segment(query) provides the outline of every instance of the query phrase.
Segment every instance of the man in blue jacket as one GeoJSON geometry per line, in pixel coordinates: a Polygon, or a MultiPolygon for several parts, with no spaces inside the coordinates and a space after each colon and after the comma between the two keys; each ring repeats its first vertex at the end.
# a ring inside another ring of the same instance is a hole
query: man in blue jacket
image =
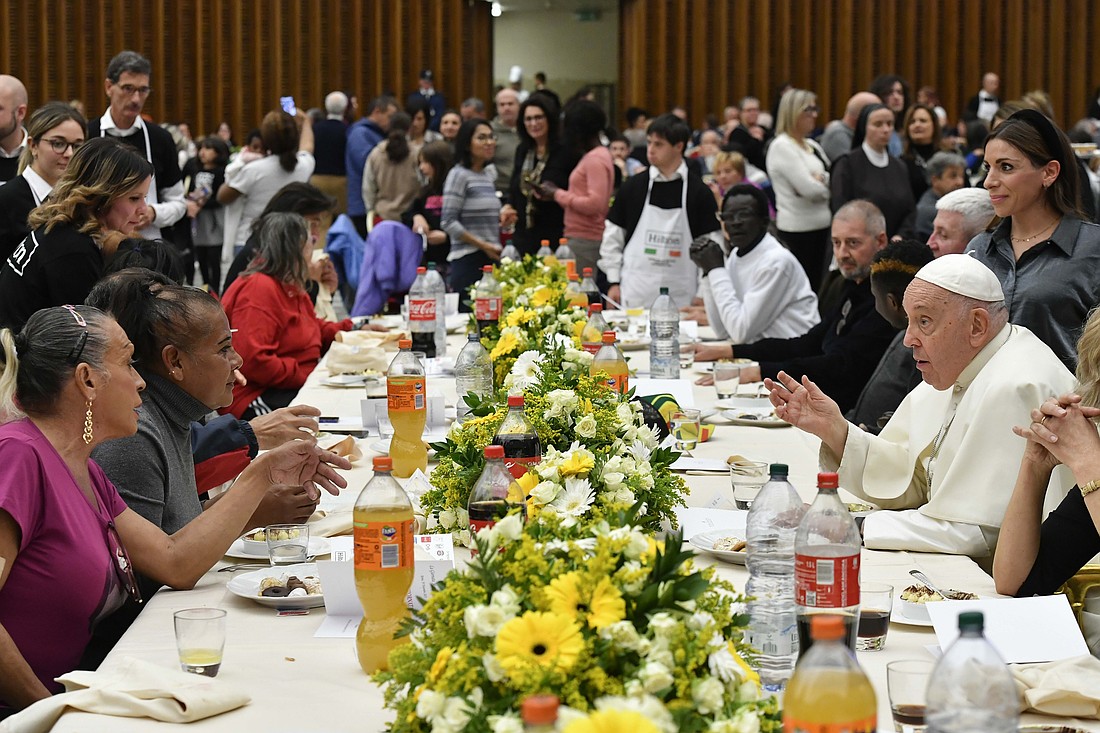
{"type": "Polygon", "coordinates": [[[365,116],[349,127],[347,134],[347,143],[345,155],[347,174],[347,212],[360,235],[365,238],[367,234],[366,217],[367,212],[362,197],[362,176],[367,157],[376,145],[384,139],[388,130],[391,116],[398,110],[397,100],[391,96],[379,96],[372,100],[367,108],[365,116]]]}

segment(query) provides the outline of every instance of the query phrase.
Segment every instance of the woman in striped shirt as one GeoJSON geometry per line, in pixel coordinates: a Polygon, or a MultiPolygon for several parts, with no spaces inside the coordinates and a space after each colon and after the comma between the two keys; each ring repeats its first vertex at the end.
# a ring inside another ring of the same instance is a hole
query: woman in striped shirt
{"type": "MultiPolygon", "coordinates": [[[[492,162],[496,145],[496,137],[487,121],[483,119],[472,119],[463,123],[455,140],[455,167],[451,169],[444,184],[441,226],[451,238],[449,286],[451,290],[463,294],[481,278],[481,267],[499,259],[502,248],[500,244],[500,204],[494,185],[496,172],[492,162]]],[[[460,308],[467,312],[471,309],[466,298],[460,297],[460,308]]]]}

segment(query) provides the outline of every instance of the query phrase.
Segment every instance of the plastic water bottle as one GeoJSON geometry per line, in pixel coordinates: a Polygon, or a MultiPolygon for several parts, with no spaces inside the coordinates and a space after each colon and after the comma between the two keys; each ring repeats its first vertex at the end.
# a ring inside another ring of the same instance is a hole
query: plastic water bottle
{"type": "Polygon", "coordinates": [[[558,262],[566,267],[568,276],[577,275],[576,264],[576,256],[572,249],[567,244],[567,238],[559,238],[559,245],[555,254],[558,262]]]}
{"type": "Polygon", "coordinates": [[[493,265],[484,265],[482,268],[483,274],[474,291],[475,302],[474,306],[475,316],[478,326],[479,332],[483,332],[485,328],[497,325],[501,316],[502,298],[502,290],[500,284],[493,276],[493,265]]]}
{"type": "Polygon", "coordinates": [[[442,276],[437,270],[434,262],[429,262],[427,267],[426,280],[429,287],[436,297],[436,322],[435,341],[436,351],[435,355],[437,358],[446,356],[447,345],[446,312],[446,286],[442,276]]]}
{"type": "Polygon", "coordinates": [[[676,304],[670,296],[668,287],[661,287],[659,295],[650,308],[650,367],[651,377],[655,379],[678,379],[680,367],[679,360],[679,311],[676,304]]]}
{"type": "Polygon", "coordinates": [[[509,239],[501,253],[501,261],[509,260],[517,262],[523,259],[519,252],[510,239],[509,239]]]}
{"type": "Polygon", "coordinates": [[[455,366],[456,382],[458,396],[457,403],[457,419],[460,424],[464,421],[470,410],[464,399],[467,394],[474,393],[483,400],[492,393],[493,383],[492,364],[489,353],[481,343],[478,335],[471,333],[468,337],[468,341],[458,355],[455,366]]]}
{"type": "Polygon", "coordinates": [[[585,267],[582,272],[583,276],[581,282],[580,289],[587,296],[589,305],[597,304],[601,304],[602,300],[600,292],[596,284],[592,268],[585,267]]]}
{"type": "Polygon", "coordinates": [[[818,473],[818,495],[802,519],[795,539],[795,601],[797,606],[800,655],[805,655],[811,646],[810,625],[812,616],[819,613],[842,615],[849,647],[854,653],[857,636],[860,596],[860,583],[859,579],[861,540],[857,527],[846,506],[838,496],[838,477],[836,473],[818,473]]]}
{"type": "Polygon", "coordinates": [[[786,691],[783,702],[783,731],[844,731],[848,733],[874,733],[877,729],[877,702],[874,689],[851,651],[844,644],[844,623],[840,616],[821,614],[813,617],[811,632],[815,643],[812,649],[801,658],[786,691]]]}
{"type": "Polygon", "coordinates": [[[755,598],[747,604],[750,621],[745,640],[758,650],[757,667],[763,687],[770,692],[777,692],[783,689],[795,666],[799,648],[794,595],[794,569],[795,537],[805,512],[802,500],[788,480],[788,466],[784,464],[771,464],[770,479],[760,491],[749,509],[746,521],[746,550],[749,575],[745,594],[755,598]]]}
{"type": "Polygon", "coordinates": [[[547,257],[553,258],[554,256],[553,250],[549,247],[549,240],[544,239],[540,241],[540,247],[536,253],[537,258],[545,261],[547,257]]]}
{"type": "Polygon", "coordinates": [[[409,292],[409,327],[413,349],[424,353],[427,358],[434,358],[436,354],[436,320],[443,315],[437,312],[437,302],[436,297],[427,280],[427,267],[417,267],[417,276],[409,292]]]}
{"type": "Polygon", "coordinates": [[[932,673],[927,692],[925,721],[928,733],[969,733],[976,730],[985,733],[1015,733],[1018,723],[1018,700],[1014,681],[1005,663],[983,634],[984,618],[981,612],[962,612],[958,616],[960,635],[938,661],[932,673]]]}

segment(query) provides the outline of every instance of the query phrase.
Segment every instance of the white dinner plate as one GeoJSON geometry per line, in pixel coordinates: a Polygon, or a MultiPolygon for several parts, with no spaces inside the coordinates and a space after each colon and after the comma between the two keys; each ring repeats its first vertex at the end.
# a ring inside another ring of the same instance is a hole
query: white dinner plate
{"type": "MultiPolygon", "coordinates": [[[[226,556],[239,559],[261,559],[266,560],[268,556],[265,542],[261,553],[258,547],[255,552],[251,547],[246,548],[243,537],[237,539],[226,552],[226,556]]],[[[307,548],[307,554],[315,556],[328,555],[331,551],[331,544],[327,538],[310,536],[307,548]]]]}
{"type": "Polygon", "coordinates": [[[324,386],[345,388],[350,387],[361,387],[365,386],[369,378],[367,375],[359,374],[340,374],[336,375],[332,375],[326,378],[321,382],[324,386]]]}
{"type": "Polygon", "coordinates": [[[724,398],[715,401],[714,407],[719,410],[740,410],[747,408],[750,410],[762,409],[771,410],[771,404],[766,393],[758,397],[754,397],[746,395],[739,395],[732,398],[724,398]]]}
{"type": "Polygon", "coordinates": [[[638,351],[648,349],[650,342],[650,337],[640,337],[642,338],[629,340],[627,339],[621,339],[617,342],[620,349],[627,352],[632,351],[638,351]]]}
{"type": "Polygon", "coordinates": [[[264,606],[281,609],[304,609],[324,607],[324,595],[309,595],[297,597],[265,597],[260,595],[260,582],[267,577],[296,576],[300,578],[307,576],[317,576],[317,564],[309,563],[259,569],[255,571],[234,576],[225,587],[239,597],[252,600],[264,606]]]}
{"type": "Polygon", "coordinates": [[[740,408],[735,410],[726,410],[721,412],[721,416],[735,425],[753,427],[778,428],[791,426],[787,422],[775,416],[770,408],[740,408]]]}
{"type": "Polygon", "coordinates": [[[743,551],[727,551],[714,549],[714,544],[717,540],[727,537],[740,537],[739,531],[731,529],[718,529],[696,534],[687,541],[696,549],[712,555],[726,562],[735,564],[746,565],[747,554],[743,551]]]}

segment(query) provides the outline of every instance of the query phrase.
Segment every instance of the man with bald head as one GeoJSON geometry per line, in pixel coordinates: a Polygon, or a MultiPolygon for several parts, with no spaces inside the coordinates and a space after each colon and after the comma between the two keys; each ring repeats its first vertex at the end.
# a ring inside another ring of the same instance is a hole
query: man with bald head
{"type": "Polygon", "coordinates": [[[8,75],[0,75],[0,183],[14,179],[18,172],[18,161],[27,143],[27,131],[22,127],[27,112],[28,100],[26,88],[18,78],[8,75]]]}
{"type": "Polygon", "coordinates": [[[495,99],[497,115],[491,122],[491,127],[497,138],[496,147],[493,162],[497,172],[495,187],[500,192],[507,196],[514,166],[515,155],[519,142],[517,127],[520,104],[519,96],[514,89],[507,87],[498,92],[495,99]]]}
{"type": "Polygon", "coordinates": [[[960,254],[966,251],[971,240],[986,228],[994,217],[994,213],[989,192],[983,187],[970,187],[955,190],[944,195],[936,203],[936,214],[933,224],[933,230],[927,242],[934,255],[938,257],[948,254],[960,254]]]}
{"type": "MultiPolygon", "coordinates": [[[[835,403],[807,378],[799,382],[784,373],[766,383],[778,416],[821,439],[820,460],[824,470],[837,470],[843,488],[885,510],[868,515],[863,524],[864,543],[867,548],[965,554],[989,566],[1026,442],[1012,433],[1011,426],[1029,423],[1031,410],[1045,399],[1071,390],[1075,380],[1051,349],[1024,327],[1009,324],[1004,296],[995,274],[975,259],[962,253],[941,256],[920,269],[904,294],[903,305],[909,322],[903,343],[911,349],[924,382],[907,395],[880,434],[876,437],[845,421],[835,403]]],[[[1047,499],[1053,509],[1073,485],[1073,477],[1057,470],[1048,488],[1047,499]]]]}
{"type": "Polygon", "coordinates": [[[869,104],[880,102],[879,98],[871,92],[861,91],[851,97],[846,106],[844,116],[840,119],[831,121],[826,127],[819,142],[830,161],[834,161],[851,150],[854,132],[861,110],[869,104]]]}

